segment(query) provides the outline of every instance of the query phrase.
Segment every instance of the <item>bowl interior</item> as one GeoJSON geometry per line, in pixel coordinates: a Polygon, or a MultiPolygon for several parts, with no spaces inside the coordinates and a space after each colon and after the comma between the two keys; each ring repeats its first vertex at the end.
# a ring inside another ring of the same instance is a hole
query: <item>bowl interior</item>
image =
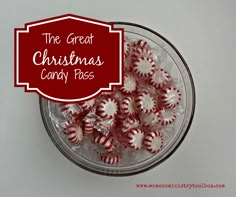
{"type": "Polygon", "coordinates": [[[78,146],[71,145],[63,134],[63,125],[66,120],[61,114],[58,109],[58,103],[54,103],[41,98],[40,99],[40,103],[41,111],[45,126],[53,142],[66,157],[84,169],[97,173],[108,175],[129,175],[144,171],[160,163],[173,153],[185,136],[190,126],[193,117],[195,104],[195,96],[194,87],[191,75],[187,66],[184,60],[180,54],[172,44],[160,35],[148,28],[133,24],[127,23],[114,23],[114,27],[124,28],[125,36],[131,41],[133,41],[141,39],[146,41],[156,53],[155,58],[156,63],[170,74],[174,80],[176,87],[180,90],[182,95],[180,104],[177,108],[177,117],[175,122],[169,126],[165,126],[161,130],[164,140],[164,145],[160,152],[153,154],[145,150],[133,151],[130,147],[122,151],[122,159],[119,165],[109,165],[102,162],[97,159],[96,146],[90,142],[91,138],[85,138],[84,143],[78,146]]]}

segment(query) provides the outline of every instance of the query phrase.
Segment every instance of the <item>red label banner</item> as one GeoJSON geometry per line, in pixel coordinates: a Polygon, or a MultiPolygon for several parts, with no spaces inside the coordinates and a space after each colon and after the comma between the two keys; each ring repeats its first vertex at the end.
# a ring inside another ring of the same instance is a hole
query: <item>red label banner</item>
{"type": "Polygon", "coordinates": [[[25,24],[25,28],[15,28],[15,87],[25,87],[25,91],[35,92],[47,99],[60,102],[71,102],[84,101],[92,98],[104,91],[111,91],[113,87],[122,85],[123,81],[123,29],[114,28],[113,24],[74,15],[65,15],[25,24]]]}

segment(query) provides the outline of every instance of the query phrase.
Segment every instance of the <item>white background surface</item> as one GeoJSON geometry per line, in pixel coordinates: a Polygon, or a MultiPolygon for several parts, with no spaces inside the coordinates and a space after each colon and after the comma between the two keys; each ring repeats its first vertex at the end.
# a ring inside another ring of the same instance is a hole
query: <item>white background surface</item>
{"type": "Polygon", "coordinates": [[[160,0],[131,1],[125,0],[114,1],[108,0],[87,1],[77,0],[60,0],[54,1],[42,0],[38,1],[28,0],[0,0],[0,103],[1,107],[0,114],[0,197],[28,197],[99,196],[133,196],[137,197],[150,196],[175,197],[204,196],[213,197],[224,196],[231,197],[236,196],[236,165],[235,152],[236,130],[235,126],[236,94],[235,82],[236,66],[235,62],[236,52],[236,2],[232,0],[221,1],[217,0],[184,0],[180,1],[160,0]],[[172,42],[180,51],[189,65],[195,81],[197,100],[195,117],[191,129],[183,143],[173,156],[156,168],[139,175],[123,178],[106,177],[90,173],[79,168],[66,159],[54,146],[47,134],[42,123],[38,103],[38,96],[34,94],[25,94],[23,88],[14,88],[13,61],[13,27],[23,27],[24,23],[64,14],[71,13],[107,21],[127,21],[142,24],[160,33],[172,42]],[[177,183],[218,183],[227,185],[225,189],[139,189],[135,186],[140,183],[148,184],[177,183]]]}

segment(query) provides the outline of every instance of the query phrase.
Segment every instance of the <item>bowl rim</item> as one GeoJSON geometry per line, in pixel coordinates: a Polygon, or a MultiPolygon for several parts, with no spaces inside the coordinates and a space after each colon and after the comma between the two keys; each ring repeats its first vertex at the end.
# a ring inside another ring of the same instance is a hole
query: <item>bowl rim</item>
{"type": "Polygon", "coordinates": [[[51,140],[60,152],[69,160],[76,165],[82,168],[83,169],[96,174],[107,176],[117,177],[121,177],[135,175],[145,172],[159,165],[173,155],[182,143],[186,136],[189,131],[192,124],[195,112],[196,102],[196,97],[194,81],[192,75],[188,66],[186,62],[181,54],[178,50],[170,41],[160,34],[153,30],[145,26],[130,22],[112,21],[111,23],[115,25],[127,25],[137,27],[143,29],[152,33],[164,40],[176,53],[178,55],[186,69],[190,81],[190,85],[192,89],[192,111],[191,115],[189,119],[189,122],[183,135],[179,141],[171,151],[164,157],[159,161],[155,163],[152,165],[140,170],[138,170],[134,172],[125,172],[121,174],[115,174],[103,172],[100,172],[96,170],[87,167],[78,163],[71,158],[58,144],[52,135],[48,126],[46,119],[45,115],[44,117],[42,102],[43,98],[39,96],[39,103],[40,111],[43,123],[46,130],[51,140]]]}

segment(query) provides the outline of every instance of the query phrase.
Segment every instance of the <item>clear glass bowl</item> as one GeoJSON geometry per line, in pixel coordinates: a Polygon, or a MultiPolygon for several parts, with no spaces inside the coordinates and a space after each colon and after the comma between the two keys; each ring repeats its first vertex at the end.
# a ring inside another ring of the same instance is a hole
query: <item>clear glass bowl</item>
{"type": "Polygon", "coordinates": [[[110,165],[97,161],[95,152],[87,150],[91,150],[90,146],[94,145],[85,143],[82,147],[78,148],[71,146],[59,132],[57,122],[55,122],[53,117],[60,115],[56,108],[56,104],[40,97],[40,108],[43,121],[47,131],[51,139],[55,145],[60,151],[61,153],[74,163],[82,168],[92,172],[104,175],[119,176],[123,176],[132,175],[146,171],[158,165],[172,155],[179,146],[185,137],[190,127],[193,118],[195,107],[195,92],[193,80],[187,64],[177,49],[165,38],[156,32],[143,26],[131,23],[121,22],[114,22],[114,26],[120,28],[124,28],[125,34],[128,37],[132,39],[141,39],[146,41],[150,44],[152,48],[160,52],[160,66],[168,70],[171,75],[176,81],[182,93],[182,101],[179,110],[180,112],[176,121],[173,127],[166,128],[164,139],[164,145],[160,152],[156,154],[151,154],[146,151],[140,151],[134,152],[127,150],[125,159],[118,165],[110,165]]]}

